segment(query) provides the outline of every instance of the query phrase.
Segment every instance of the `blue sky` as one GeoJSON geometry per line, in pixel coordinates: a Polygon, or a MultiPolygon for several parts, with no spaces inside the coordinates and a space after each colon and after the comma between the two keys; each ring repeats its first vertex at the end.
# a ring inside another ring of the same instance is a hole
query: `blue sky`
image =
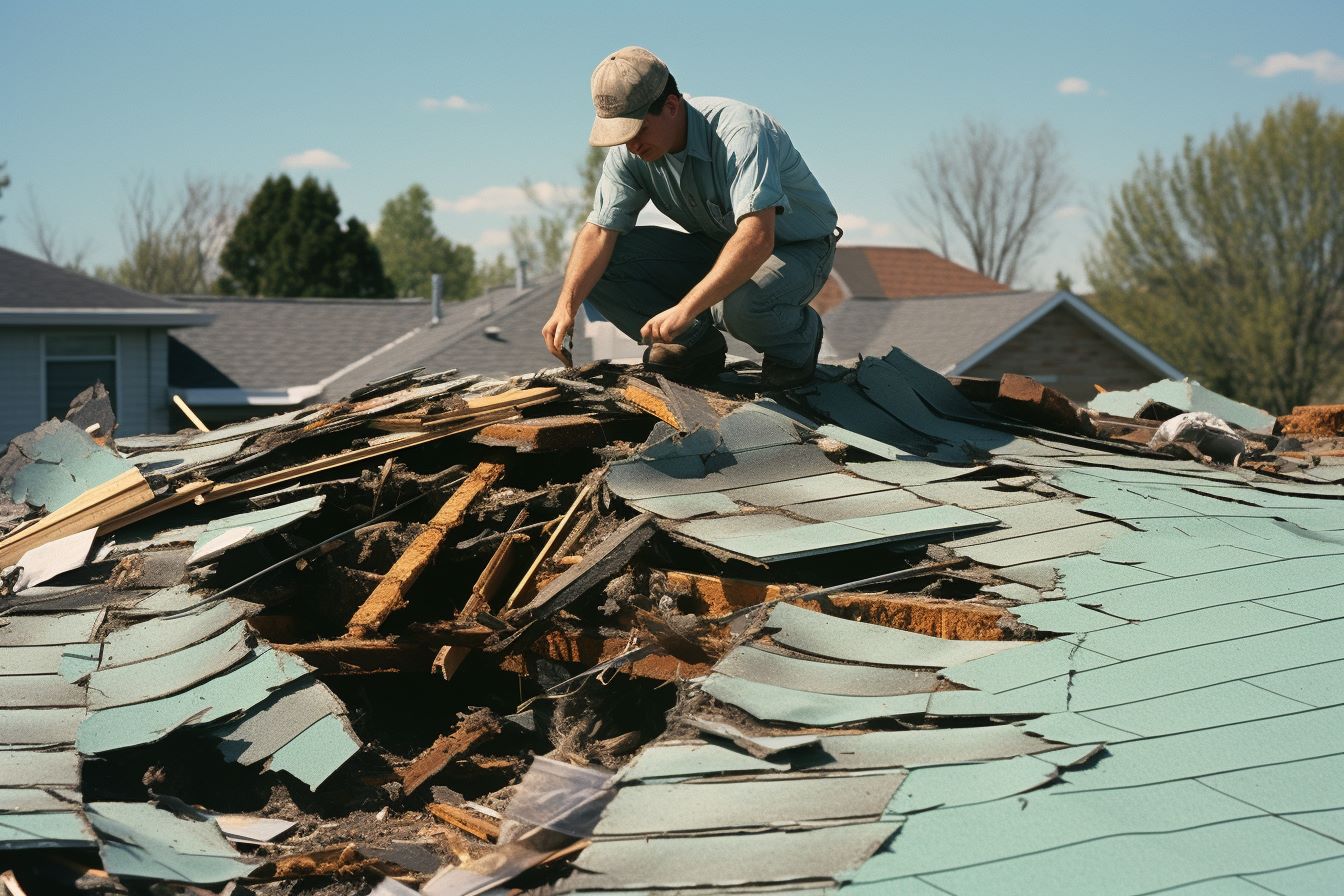
{"type": "Polygon", "coordinates": [[[0,156],[14,182],[0,199],[0,244],[33,252],[23,221],[32,197],[69,246],[88,244],[92,263],[112,263],[122,256],[118,219],[127,183],[146,175],[169,191],[188,173],[259,183],[267,174],[312,172],[335,187],[345,212],[374,224],[382,203],[418,180],[437,198],[436,223],[451,238],[492,254],[504,246],[509,219],[528,210],[516,187],[525,177],[558,194],[574,188],[591,118],[588,73],[605,53],[631,43],[647,46],[666,60],[687,94],[730,96],[763,107],[785,126],[842,213],[849,243],[926,245],[904,213],[901,198],[916,185],[910,163],[933,135],[953,130],[967,117],[992,120],[1013,131],[1047,120],[1061,133],[1075,186],[1052,228],[1055,237],[1020,285],[1049,285],[1060,268],[1078,279],[1107,197],[1133,170],[1141,153],[1177,151],[1185,135],[1205,136],[1298,95],[1314,96],[1336,110],[1344,106],[1344,14],[1329,2],[1002,3],[682,2],[676,4],[321,2],[26,2],[7,4],[0,36],[0,156]]]}

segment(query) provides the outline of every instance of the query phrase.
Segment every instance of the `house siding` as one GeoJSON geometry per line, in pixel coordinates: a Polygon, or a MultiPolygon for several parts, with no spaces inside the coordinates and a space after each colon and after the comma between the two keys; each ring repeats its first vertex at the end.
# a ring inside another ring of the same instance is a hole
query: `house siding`
{"type": "Polygon", "coordinates": [[[0,443],[6,443],[15,436],[27,431],[41,422],[44,410],[41,392],[41,346],[40,329],[0,328],[0,435],[0,443]]]}
{"type": "Polygon", "coordinates": [[[1100,333],[1072,309],[1061,305],[963,373],[970,376],[996,378],[1009,371],[1038,378],[1061,391],[1076,402],[1086,402],[1096,395],[1095,384],[1110,390],[1139,388],[1165,376],[1144,363],[1100,333]]]}
{"type": "MultiPolygon", "coordinates": [[[[150,328],[115,328],[118,343],[117,393],[114,398],[119,433],[125,435],[168,431],[167,341],[166,330],[150,328]]],[[[0,328],[0,384],[0,443],[6,443],[14,437],[34,428],[44,420],[43,333],[55,328],[0,328]]]]}

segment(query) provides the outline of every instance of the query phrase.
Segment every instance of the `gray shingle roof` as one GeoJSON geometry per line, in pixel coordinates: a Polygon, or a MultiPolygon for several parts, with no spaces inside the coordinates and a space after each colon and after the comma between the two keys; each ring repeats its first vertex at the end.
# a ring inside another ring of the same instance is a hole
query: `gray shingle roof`
{"type": "Polygon", "coordinates": [[[151,326],[191,326],[209,323],[209,317],[194,308],[183,305],[171,299],[148,295],[97,280],[8,249],[0,248],[0,321],[7,323],[95,323],[124,324],[130,321],[151,326]]]}
{"type": "MultiPolygon", "coordinates": [[[[170,338],[170,382],[178,388],[209,388],[274,389],[315,384],[429,322],[429,304],[426,300],[294,299],[263,299],[183,297],[183,304],[214,314],[213,326],[173,334],[170,338]]],[[[356,372],[361,383],[371,380],[356,372]]]]}
{"type": "Polygon", "coordinates": [[[894,300],[854,298],[837,307],[825,316],[826,349],[833,358],[850,358],[858,355],[883,356],[894,344],[927,367],[940,371],[948,370],[1017,324],[1055,295],[1053,291],[1039,291],[894,300]]]}

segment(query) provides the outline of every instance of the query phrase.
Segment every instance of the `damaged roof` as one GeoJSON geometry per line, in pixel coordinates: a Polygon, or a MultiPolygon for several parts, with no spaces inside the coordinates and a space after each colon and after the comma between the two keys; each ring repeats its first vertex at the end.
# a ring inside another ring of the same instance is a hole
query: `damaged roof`
{"type": "Polygon", "coordinates": [[[16,443],[0,468],[13,501],[0,556],[16,567],[0,600],[0,733],[0,847],[99,853],[102,867],[117,876],[208,884],[245,876],[255,888],[289,874],[335,875],[395,876],[431,895],[479,893],[512,880],[577,893],[711,892],[1138,893],[1166,890],[1329,892],[1344,866],[1337,683],[1344,664],[1344,467],[1336,441],[1306,444],[1238,429],[1235,463],[1215,463],[1194,434],[1164,441],[1156,419],[1085,411],[1030,380],[953,384],[897,349],[844,366],[822,365],[816,382],[785,396],[758,397],[749,366],[702,390],[603,363],[508,381],[415,372],[389,377],[334,403],[208,432],[97,441],[75,425],[54,423],[16,443]],[[139,802],[80,771],[92,761],[116,768],[148,745],[170,770],[186,737],[270,780],[357,794],[327,808],[382,806],[367,832],[409,823],[438,832],[414,849],[355,841],[337,855],[279,843],[229,845],[210,816],[148,788],[139,802]],[[418,712],[408,735],[347,683],[380,681],[463,714],[418,712]],[[50,577],[15,588],[34,568],[50,577]]]}

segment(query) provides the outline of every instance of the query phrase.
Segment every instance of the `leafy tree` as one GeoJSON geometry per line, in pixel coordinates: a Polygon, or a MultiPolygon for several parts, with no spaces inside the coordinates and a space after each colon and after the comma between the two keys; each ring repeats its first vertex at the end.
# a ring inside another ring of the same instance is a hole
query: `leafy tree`
{"type": "Polygon", "coordinates": [[[1014,138],[993,124],[968,120],[958,134],[938,136],[914,163],[921,187],[906,200],[917,225],[936,245],[941,255],[951,260],[954,252],[968,254],[975,270],[1001,283],[1012,284],[1042,246],[1050,214],[1059,204],[1070,183],[1058,136],[1045,122],[1014,138]]]}
{"type": "Polygon", "coordinates": [[[394,286],[384,273],[380,255],[365,226],[353,216],[341,227],[339,201],[330,185],[322,187],[311,175],[296,188],[287,175],[266,179],[237,221],[219,260],[224,272],[217,285],[223,293],[301,297],[388,297],[394,294],[394,286]]]}
{"type": "MultiPolygon", "coordinates": [[[[5,188],[9,187],[11,180],[10,176],[3,170],[6,168],[7,163],[0,162],[0,195],[2,195],[5,188]]],[[[0,216],[0,221],[3,221],[3,216],[0,216]]]]}
{"type": "Polygon", "coordinates": [[[1065,291],[1072,292],[1073,288],[1073,278],[1061,270],[1056,272],[1055,287],[1056,291],[1065,291]]]}
{"type": "Polygon", "coordinates": [[[505,253],[500,252],[493,261],[488,263],[483,261],[478,264],[473,281],[472,293],[477,294],[498,286],[503,286],[514,281],[516,274],[515,268],[508,263],[505,253]]]}
{"type": "Polygon", "coordinates": [[[1339,360],[1344,352],[1344,115],[1305,98],[1286,102],[1266,114],[1257,128],[1238,120],[1227,132],[1200,143],[1188,136],[1181,152],[1169,160],[1159,155],[1141,159],[1137,172],[1111,200],[1109,225],[1087,267],[1100,309],[1209,387],[1246,402],[1282,413],[1297,404],[1337,397],[1344,383],[1339,360]]]}
{"type": "Polygon", "coordinates": [[[423,186],[417,183],[387,202],[382,209],[378,230],[374,242],[380,253],[385,271],[394,284],[397,295],[406,297],[427,295],[430,289],[431,274],[438,273],[443,276],[444,298],[456,300],[470,297],[475,266],[475,254],[470,246],[456,245],[437,232],[431,216],[433,205],[429,194],[423,186]]]}
{"type": "Polygon", "coordinates": [[[576,168],[583,185],[575,197],[556,202],[544,200],[529,180],[524,180],[521,187],[539,211],[535,219],[519,218],[514,220],[510,228],[510,235],[515,258],[527,263],[529,273],[548,274],[560,272],[565,265],[574,232],[587,219],[600,176],[607,149],[599,147],[589,147],[582,161],[576,168]]]}

